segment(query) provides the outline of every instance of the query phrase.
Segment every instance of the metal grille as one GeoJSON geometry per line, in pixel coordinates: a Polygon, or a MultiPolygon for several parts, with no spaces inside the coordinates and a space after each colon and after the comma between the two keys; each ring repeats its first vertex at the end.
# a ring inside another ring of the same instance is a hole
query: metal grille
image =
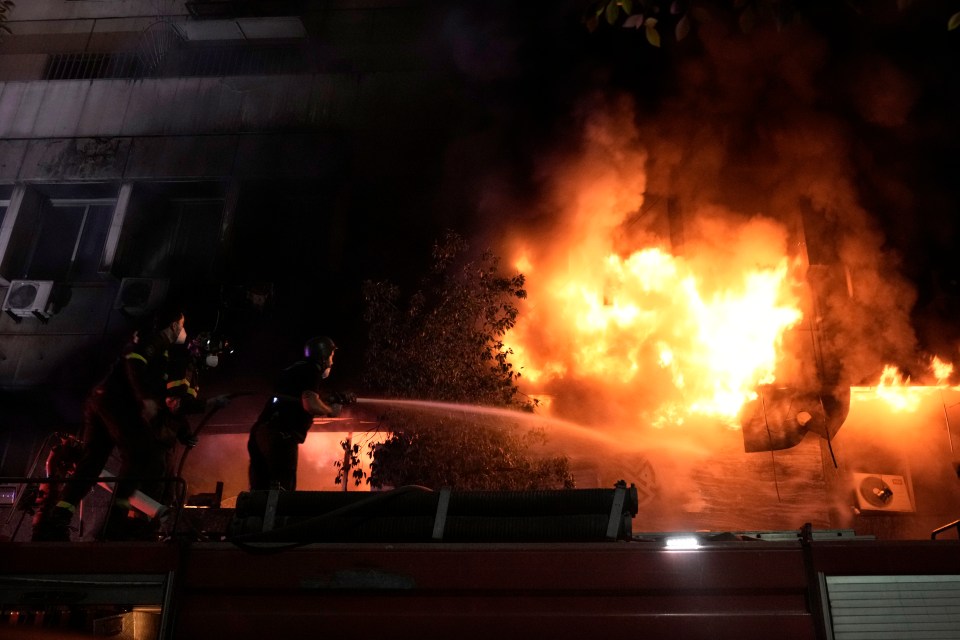
{"type": "Polygon", "coordinates": [[[199,49],[181,49],[169,51],[163,56],[144,56],[142,52],[92,54],[88,53],[56,54],[48,56],[43,75],[44,80],[96,79],[162,77],[201,77],[243,75],[268,75],[305,72],[309,69],[297,46],[260,46],[256,47],[211,47],[199,49]]]}
{"type": "Polygon", "coordinates": [[[140,63],[135,54],[56,54],[48,56],[43,75],[44,80],[76,79],[123,78],[139,77],[142,75],[140,63]]]}

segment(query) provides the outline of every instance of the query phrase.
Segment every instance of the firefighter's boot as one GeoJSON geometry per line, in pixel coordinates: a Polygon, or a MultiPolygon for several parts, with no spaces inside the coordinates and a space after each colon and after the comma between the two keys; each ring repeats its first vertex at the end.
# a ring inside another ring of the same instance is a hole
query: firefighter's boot
{"type": "Polygon", "coordinates": [[[56,506],[51,509],[38,512],[33,522],[33,528],[31,540],[37,542],[70,542],[70,526],[74,513],[71,509],[61,506],[56,506]]]}
{"type": "Polygon", "coordinates": [[[111,511],[100,534],[99,539],[103,541],[156,541],[158,536],[156,525],[150,520],[125,507],[115,506],[111,511]]]}

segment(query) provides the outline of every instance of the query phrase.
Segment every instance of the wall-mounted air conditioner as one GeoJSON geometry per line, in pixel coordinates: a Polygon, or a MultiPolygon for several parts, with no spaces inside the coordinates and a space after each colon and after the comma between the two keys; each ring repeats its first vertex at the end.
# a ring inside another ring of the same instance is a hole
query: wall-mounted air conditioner
{"type": "Polygon", "coordinates": [[[898,475],[867,473],[853,473],[854,489],[858,507],[861,511],[914,512],[915,508],[913,502],[912,490],[906,477],[898,475]]]}
{"type": "Polygon", "coordinates": [[[168,281],[163,279],[141,278],[122,278],[114,305],[114,308],[132,315],[143,315],[156,309],[163,301],[166,295],[168,287],[168,281]]]}
{"type": "Polygon", "coordinates": [[[18,319],[28,317],[36,317],[42,320],[49,319],[51,298],[55,282],[44,280],[13,280],[11,283],[3,302],[3,311],[18,319]]]}

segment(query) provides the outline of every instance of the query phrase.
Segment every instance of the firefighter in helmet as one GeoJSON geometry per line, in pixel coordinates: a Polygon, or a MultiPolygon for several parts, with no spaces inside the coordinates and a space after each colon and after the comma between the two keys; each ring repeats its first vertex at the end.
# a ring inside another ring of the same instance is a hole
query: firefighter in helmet
{"type": "Polygon", "coordinates": [[[150,527],[131,507],[130,499],[138,489],[149,489],[143,483],[144,479],[158,480],[164,473],[163,456],[155,440],[154,426],[165,406],[164,399],[170,348],[186,341],[185,316],[178,307],[164,307],[154,317],[154,324],[146,331],[136,333],[106,376],[93,390],[85,401],[82,449],[75,467],[74,481],[66,483],[55,505],[37,516],[33,530],[33,541],[69,541],[69,528],[78,504],[97,482],[114,448],[118,451],[120,463],[114,488],[115,496],[114,507],[107,520],[106,533],[112,538],[149,537],[150,527]]]}
{"type": "Polygon", "coordinates": [[[298,449],[305,440],[314,417],[335,417],[340,415],[343,403],[332,401],[325,393],[326,401],[321,397],[321,385],[330,373],[337,347],[330,337],[322,336],[309,339],[304,346],[304,357],[281,372],[271,395],[251,430],[248,442],[250,488],[254,490],[271,489],[296,490],[298,449]]]}

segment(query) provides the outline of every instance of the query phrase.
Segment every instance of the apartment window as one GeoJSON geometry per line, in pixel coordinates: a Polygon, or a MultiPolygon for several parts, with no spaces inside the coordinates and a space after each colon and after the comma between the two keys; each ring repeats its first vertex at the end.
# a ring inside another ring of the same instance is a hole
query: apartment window
{"type": "Polygon", "coordinates": [[[48,200],[43,203],[36,235],[26,270],[26,278],[63,281],[68,280],[87,280],[95,278],[98,273],[104,246],[116,202],[112,200],[100,201],[70,201],[48,200]]]}
{"type": "Polygon", "coordinates": [[[170,203],[170,212],[166,220],[168,224],[161,249],[168,257],[168,271],[172,277],[188,279],[206,280],[211,276],[220,235],[223,209],[223,202],[218,200],[175,200],[170,203]]]}
{"type": "MultiPolygon", "coordinates": [[[[4,257],[7,278],[19,278],[62,281],[76,281],[95,280],[99,278],[105,243],[117,203],[118,186],[111,184],[47,184],[27,186],[19,205],[4,257]]],[[[6,210],[12,200],[5,200],[0,188],[0,209],[4,217],[12,214],[6,210]]]]}
{"type": "Polygon", "coordinates": [[[115,266],[116,275],[127,277],[167,278],[186,281],[205,281],[212,277],[219,246],[224,207],[224,200],[218,186],[197,184],[168,187],[142,186],[132,199],[115,266]]]}

